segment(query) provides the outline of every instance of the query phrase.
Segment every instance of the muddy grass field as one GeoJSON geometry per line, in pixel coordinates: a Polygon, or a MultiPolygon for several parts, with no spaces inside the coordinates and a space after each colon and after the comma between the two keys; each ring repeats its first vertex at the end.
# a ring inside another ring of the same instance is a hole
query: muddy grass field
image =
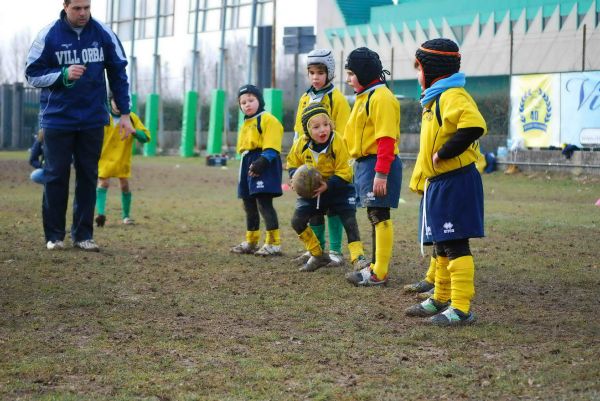
{"type": "MultiPolygon", "coordinates": [[[[288,191],[274,203],[279,213],[285,256],[271,259],[229,254],[229,247],[243,240],[245,225],[241,202],[235,198],[237,163],[232,161],[227,169],[204,166],[204,159],[135,158],[132,182],[134,227],[120,224],[120,196],[116,180],[109,191],[107,226],[94,232],[102,251],[94,255],[73,249],[68,238],[66,251],[46,251],[41,224],[41,187],[28,181],[30,170],[24,153],[0,153],[0,400],[512,400],[600,400],[600,208],[593,205],[600,196],[599,176],[564,177],[540,173],[505,176],[502,172],[484,176],[486,203],[486,238],[471,241],[476,264],[476,296],[472,307],[480,319],[474,326],[450,329],[432,328],[419,319],[405,317],[404,309],[418,301],[402,291],[402,285],[422,278],[429,260],[420,256],[417,235],[418,197],[406,189],[412,165],[406,165],[402,194],[404,201],[392,215],[395,226],[395,245],[390,284],[385,288],[354,288],[345,282],[343,268],[323,269],[313,273],[299,273],[290,261],[302,248],[289,224],[295,197],[288,191]]],[[[371,236],[365,210],[358,210],[359,226],[369,255],[371,236]]]]}

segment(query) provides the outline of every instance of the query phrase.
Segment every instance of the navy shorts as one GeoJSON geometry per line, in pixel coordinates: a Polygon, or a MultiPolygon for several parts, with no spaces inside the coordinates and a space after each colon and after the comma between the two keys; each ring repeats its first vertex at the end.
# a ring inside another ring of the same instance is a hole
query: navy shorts
{"type": "Polygon", "coordinates": [[[296,202],[296,209],[302,214],[315,215],[327,213],[331,215],[336,215],[344,211],[351,210],[356,210],[356,194],[354,186],[355,185],[349,184],[335,191],[325,191],[320,197],[318,204],[319,208],[317,210],[317,198],[298,198],[296,202]]]}
{"type": "Polygon", "coordinates": [[[363,207],[378,207],[397,208],[399,203],[401,185],[402,181],[402,162],[397,155],[391,165],[387,180],[387,194],[382,197],[375,197],[373,191],[373,184],[375,176],[375,166],[377,159],[376,155],[372,155],[363,158],[357,159],[354,164],[354,177],[358,200],[358,204],[363,207]]]}
{"type": "Polygon", "coordinates": [[[473,162],[472,164],[430,179],[424,195],[426,222],[426,234],[430,235],[430,240],[437,243],[451,240],[484,237],[484,203],[483,189],[481,177],[473,162]]]}
{"type": "Polygon", "coordinates": [[[261,194],[265,194],[277,197],[282,195],[282,165],[281,158],[277,157],[269,163],[269,167],[258,177],[252,177],[248,175],[249,168],[252,162],[261,156],[262,150],[258,149],[246,153],[241,159],[238,183],[238,198],[242,199],[261,194]]]}

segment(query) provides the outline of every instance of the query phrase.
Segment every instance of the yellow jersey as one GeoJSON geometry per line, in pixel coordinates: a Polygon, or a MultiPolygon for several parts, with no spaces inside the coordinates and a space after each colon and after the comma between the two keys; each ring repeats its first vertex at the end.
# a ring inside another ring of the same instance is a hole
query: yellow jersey
{"type": "Polygon", "coordinates": [[[294,143],[287,156],[287,165],[288,169],[295,169],[304,164],[314,166],[321,174],[325,181],[332,176],[335,175],[350,183],[352,182],[353,173],[348,152],[342,139],[336,132],[332,132],[332,136],[330,144],[320,152],[316,152],[310,148],[309,143],[310,139],[306,135],[301,136],[294,143]]]}
{"type": "MultiPolygon", "coordinates": [[[[121,140],[119,129],[118,119],[113,119],[112,114],[109,119],[109,124],[104,127],[104,137],[101,155],[98,167],[98,176],[101,178],[109,178],[114,177],[123,178],[127,178],[131,176],[132,145],[135,138],[132,134],[126,140],[121,140]]],[[[129,113],[133,128],[137,131],[142,131],[150,141],[150,133],[135,113],[131,112],[129,113]]]]}
{"type": "Polygon", "coordinates": [[[259,149],[265,149],[269,148],[281,153],[283,134],[283,126],[273,115],[267,112],[263,112],[253,117],[245,120],[239,131],[236,150],[240,154],[244,152],[259,149]]]}
{"type": "Polygon", "coordinates": [[[441,160],[438,167],[433,166],[432,156],[460,129],[465,128],[478,127],[483,128],[485,136],[487,129],[486,123],[478,109],[476,103],[464,88],[452,88],[443,92],[439,98],[439,116],[442,122],[440,127],[436,113],[437,106],[435,100],[423,108],[420,138],[420,148],[410,182],[410,189],[415,192],[422,193],[426,179],[460,168],[477,161],[482,157],[479,147],[479,141],[475,142],[462,153],[454,158],[441,160]]]}
{"type": "Polygon", "coordinates": [[[375,86],[357,95],[345,130],[344,137],[350,156],[355,159],[377,154],[377,139],[384,137],[389,137],[395,140],[394,154],[399,154],[400,128],[400,104],[391,91],[383,83],[375,86]]]}

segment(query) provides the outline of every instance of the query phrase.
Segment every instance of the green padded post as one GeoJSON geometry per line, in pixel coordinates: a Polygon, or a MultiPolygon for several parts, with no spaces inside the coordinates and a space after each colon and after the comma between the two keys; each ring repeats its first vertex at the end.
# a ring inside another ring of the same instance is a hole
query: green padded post
{"type": "Polygon", "coordinates": [[[211,104],[209,124],[207,146],[207,154],[209,155],[222,154],[222,140],[224,124],[224,118],[226,94],[224,90],[220,89],[212,89],[212,100],[211,104]]]}
{"type": "Polygon", "coordinates": [[[182,127],[180,152],[180,156],[185,157],[192,157],[194,148],[196,127],[196,116],[198,97],[198,93],[194,91],[187,91],[184,104],[182,127]]]}
{"type": "Polygon", "coordinates": [[[156,152],[158,132],[159,112],[159,106],[160,98],[158,94],[152,93],[147,95],[146,104],[145,125],[150,132],[151,136],[151,140],[144,144],[144,156],[155,156],[156,152]]]}
{"type": "MultiPolygon", "coordinates": [[[[131,106],[130,111],[136,113],[137,115],[137,94],[135,93],[131,93],[130,97],[131,101],[131,106]]],[[[132,143],[132,155],[139,153],[137,147],[137,140],[133,140],[132,143]]]]}
{"type": "Polygon", "coordinates": [[[265,102],[265,110],[269,112],[275,116],[280,122],[283,121],[283,90],[274,88],[265,88],[263,94],[265,102]]]}
{"type": "Polygon", "coordinates": [[[137,114],[138,110],[138,101],[137,103],[138,98],[137,93],[132,93],[130,96],[131,102],[131,106],[130,110],[133,112],[137,114]]]}
{"type": "Polygon", "coordinates": [[[241,108],[238,107],[238,134],[244,122],[244,119],[245,115],[242,111],[241,108]]]}

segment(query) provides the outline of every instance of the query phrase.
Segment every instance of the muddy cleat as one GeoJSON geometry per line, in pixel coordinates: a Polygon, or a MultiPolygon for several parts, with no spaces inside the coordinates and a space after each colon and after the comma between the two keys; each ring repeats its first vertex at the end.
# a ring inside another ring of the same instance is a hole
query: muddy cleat
{"type": "Polygon", "coordinates": [[[310,252],[308,251],[306,251],[306,252],[292,259],[292,262],[297,265],[303,265],[307,263],[311,256],[310,252]]]}
{"type": "Polygon", "coordinates": [[[258,245],[255,243],[250,243],[246,241],[243,242],[235,246],[230,249],[230,252],[238,254],[254,254],[258,249],[258,245]]]}
{"type": "Polygon", "coordinates": [[[429,322],[434,325],[447,327],[448,326],[459,326],[473,324],[476,320],[476,316],[471,311],[467,314],[457,309],[450,306],[445,310],[441,313],[439,313],[434,316],[430,318],[429,322]]]}
{"type": "Polygon", "coordinates": [[[364,269],[365,268],[370,268],[370,262],[367,261],[364,256],[359,256],[358,258],[353,261],[353,269],[356,273],[357,272],[364,269]]]}
{"type": "Polygon", "coordinates": [[[124,225],[131,225],[135,224],[135,222],[132,218],[128,217],[125,217],[122,222],[123,222],[124,225]]]}
{"type": "Polygon", "coordinates": [[[99,252],[100,250],[99,246],[97,245],[93,239],[88,239],[90,240],[78,241],[74,242],[73,246],[76,248],[86,251],[91,252],[99,252]]]}
{"type": "Polygon", "coordinates": [[[449,304],[448,302],[444,303],[439,302],[429,297],[428,299],[419,304],[413,305],[406,309],[404,313],[408,316],[419,317],[426,317],[433,316],[443,311],[447,308],[449,304]]]}
{"type": "Polygon", "coordinates": [[[65,246],[64,247],[64,242],[59,240],[55,240],[57,241],[48,241],[46,245],[47,249],[50,250],[63,250],[65,246]]]}
{"type": "Polygon", "coordinates": [[[420,299],[424,300],[429,298],[433,296],[434,292],[434,288],[433,288],[427,292],[417,293],[417,298],[420,299]]]}
{"type": "Polygon", "coordinates": [[[387,284],[387,276],[383,279],[378,279],[369,266],[362,269],[363,270],[353,272],[346,274],[346,280],[356,286],[383,286],[387,284]]]}
{"type": "Polygon", "coordinates": [[[104,227],[106,220],[106,216],[104,215],[97,215],[95,218],[95,220],[97,227],[104,227]]]}
{"type": "Polygon", "coordinates": [[[345,265],[343,254],[340,253],[335,251],[330,251],[329,254],[330,260],[331,260],[327,266],[330,267],[341,267],[345,265]]]}
{"type": "Polygon", "coordinates": [[[329,255],[324,253],[324,254],[317,256],[311,256],[304,266],[303,265],[298,271],[305,272],[312,272],[331,263],[331,259],[329,255]]]}
{"type": "Polygon", "coordinates": [[[267,257],[268,256],[278,256],[282,255],[281,249],[280,245],[265,244],[255,252],[254,251],[254,255],[259,256],[267,257]]]}
{"type": "Polygon", "coordinates": [[[426,280],[423,280],[416,283],[409,284],[404,286],[403,288],[405,292],[412,293],[420,293],[427,292],[434,288],[434,284],[432,283],[427,282],[426,280]]]}

